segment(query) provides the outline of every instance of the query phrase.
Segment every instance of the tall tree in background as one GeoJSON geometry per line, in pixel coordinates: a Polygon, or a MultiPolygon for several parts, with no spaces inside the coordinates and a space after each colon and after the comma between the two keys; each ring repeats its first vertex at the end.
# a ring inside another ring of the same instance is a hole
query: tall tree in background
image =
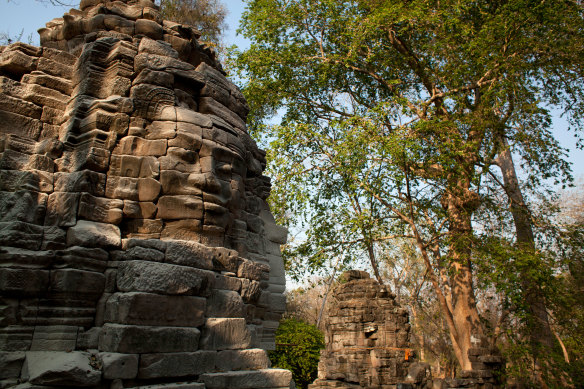
{"type": "Polygon", "coordinates": [[[78,5],[74,2],[59,0],[36,0],[36,1],[53,5],[62,6],[75,6],[78,5]]]}
{"type": "Polygon", "coordinates": [[[193,26],[201,32],[201,40],[212,43],[217,45],[221,45],[221,41],[224,31],[227,27],[225,20],[227,14],[227,10],[220,0],[158,0],[162,14],[165,19],[193,26]]]}
{"type": "MultiPolygon", "coordinates": [[[[251,127],[269,143],[275,187],[273,204],[284,222],[294,225],[306,224],[306,239],[293,249],[292,260],[308,259],[308,266],[320,267],[326,254],[362,250],[375,270],[379,248],[392,237],[411,238],[421,255],[449,330],[455,354],[463,370],[472,368],[467,352],[474,346],[495,341],[489,329],[485,327],[476,303],[474,263],[481,243],[477,236],[490,232],[481,225],[480,215],[500,212],[500,191],[504,188],[516,227],[514,238],[518,248],[507,257],[507,266],[520,273],[516,284],[528,306],[526,317],[541,314],[542,292],[550,281],[548,264],[537,259],[536,238],[523,191],[541,189],[545,179],[568,183],[571,178],[564,151],[551,134],[551,104],[564,110],[576,130],[581,128],[584,109],[583,47],[578,43],[584,41],[582,9],[577,2],[566,0],[543,1],[511,0],[462,2],[453,0],[416,2],[372,0],[334,1],[287,0],[249,0],[241,28],[253,45],[238,58],[243,78],[248,80],[245,91],[253,111],[251,127]],[[265,127],[265,120],[283,108],[281,125],[265,127]],[[511,153],[518,157],[524,172],[523,187],[518,181],[511,153]],[[517,255],[526,247],[529,255],[517,255]]],[[[547,341],[550,332],[536,330],[531,333],[547,341]]],[[[545,330],[545,317],[536,324],[545,330]]],[[[505,283],[503,273],[498,286],[505,283]]]]}
{"type": "Polygon", "coordinates": [[[558,201],[560,211],[557,216],[561,238],[558,245],[553,248],[555,253],[562,259],[562,268],[557,280],[558,298],[554,300],[551,308],[553,320],[553,331],[561,345],[565,361],[568,365],[576,387],[584,387],[584,249],[584,176],[577,183],[575,188],[569,191],[562,191],[558,201]]]}
{"type": "MultiPolygon", "coordinates": [[[[76,6],[80,3],[77,1],[57,0],[34,0],[37,2],[55,6],[71,7],[76,6]]],[[[5,0],[8,2],[14,2],[14,0],[5,0]]]]}

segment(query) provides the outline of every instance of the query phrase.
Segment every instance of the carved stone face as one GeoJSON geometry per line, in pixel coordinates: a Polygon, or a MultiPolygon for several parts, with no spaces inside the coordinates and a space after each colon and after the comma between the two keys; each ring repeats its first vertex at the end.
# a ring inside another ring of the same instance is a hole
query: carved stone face
{"type": "Polygon", "coordinates": [[[204,382],[206,374],[224,374],[229,383],[240,378],[229,369],[253,369],[254,382],[269,382],[276,387],[289,387],[290,373],[258,370],[269,367],[266,353],[257,347],[272,348],[279,318],[285,307],[283,265],[278,246],[286,241],[286,229],[276,226],[265,201],[270,189],[269,179],[262,175],[266,157],[247,133],[244,120],[249,110],[240,91],[226,79],[210,50],[197,43],[197,35],[191,28],[162,20],[154,4],[148,0],[82,0],[81,11],[73,10],[41,31],[42,49],[22,44],[0,47],[0,306],[0,351],[14,352],[15,367],[7,378],[16,384],[32,377],[37,385],[109,387],[111,379],[135,379],[131,385],[182,382],[185,376],[204,382]],[[82,381],[72,380],[68,370],[47,382],[38,377],[49,359],[61,368],[84,372],[82,381]],[[120,376],[105,371],[115,363],[127,364],[120,376]],[[23,351],[48,351],[54,354],[40,355],[23,351]],[[101,359],[102,364],[89,364],[93,357],[101,359]],[[98,350],[98,356],[90,356],[87,350],[98,350]]]}
{"type": "Polygon", "coordinates": [[[57,162],[61,171],[77,171],[87,169],[106,175],[105,197],[111,200],[100,213],[115,217],[102,219],[99,215],[89,215],[90,220],[119,223],[120,213],[122,234],[129,237],[195,240],[222,246],[237,220],[253,222],[258,213],[257,202],[265,200],[269,191],[269,180],[261,174],[265,163],[264,155],[247,134],[244,119],[248,109],[240,91],[217,70],[203,62],[196,67],[180,59],[179,53],[168,43],[143,37],[137,44],[111,38],[100,39],[85,46],[78,61],[74,80],[76,94],[66,113],[67,122],[62,127],[60,138],[66,146],[63,156],[57,162]]]}

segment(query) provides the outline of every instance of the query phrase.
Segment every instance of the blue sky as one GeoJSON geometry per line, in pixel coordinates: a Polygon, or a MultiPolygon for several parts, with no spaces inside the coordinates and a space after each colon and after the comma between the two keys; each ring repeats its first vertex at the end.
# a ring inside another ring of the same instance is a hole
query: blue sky
{"type": "MultiPolygon", "coordinates": [[[[0,0],[0,32],[8,33],[13,37],[23,32],[22,39],[26,43],[31,36],[33,44],[38,44],[38,35],[36,31],[52,19],[63,15],[70,7],[61,7],[40,3],[34,0],[0,0]]],[[[570,149],[569,157],[575,177],[584,177],[584,151],[575,149],[574,134],[567,131],[567,124],[560,118],[554,118],[555,134],[563,146],[570,149]]],[[[229,11],[227,18],[228,29],[224,40],[227,45],[235,44],[241,48],[247,47],[247,42],[240,36],[236,36],[236,30],[239,24],[239,20],[245,7],[244,0],[222,0],[229,11]]],[[[75,0],[67,0],[71,3],[75,3],[75,0]]]]}
{"type": "MultiPolygon", "coordinates": [[[[19,35],[21,31],[24,31],[22,40],[26,42],[32,33],[34,44],[38,44],[38,35],[36,31],[40,28],[44,27],[45,23],[54,18],[60,17],[72,7],[51,6],[46,0],[47,4],[33,0],[0,0],[0,32],[7,32],[12,36],[19,35]]],[[[239,46],[245,46],[245,41],[240,37],[236,37],[235,30],[237,29],[241,15],[245,7],[244,1],[240,0],[223,0],[229,12],[227,18],[228,29],[225,40],[229,44],[236,44],[239,46]]],[[[61,0],[64,2],[72,4],[77,4],[79,0],[61,0]]]]}

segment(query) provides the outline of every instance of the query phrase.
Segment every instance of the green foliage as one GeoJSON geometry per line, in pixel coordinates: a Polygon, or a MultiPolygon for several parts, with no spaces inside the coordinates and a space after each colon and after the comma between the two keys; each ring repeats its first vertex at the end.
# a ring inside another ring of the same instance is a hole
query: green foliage
{"type": "MultiPolygon", "coordinates": [[[[547,385],[552,388],[577,387],[584,385],[584,358],[584,326],[584,278],[584,226],[582,214],[582,185],[572,192],[578,194],[577,200],[565,194],[550,201],[540,199],[536,210],[549,215],[538,215],[539,227],[539,250],[534,253],[521,250],[508,239],[494,237],[491,232],[485,231],[475,261],[480,288],[484,290],[495,290],[501,297],[501,307],[508,315],[504,328],[502,350],[507,359],[514,362],[506,367],[508,377],[537,388],[541,384],[533,380],[538,374],[542,375],[547,385]],[[553,349],[539,349],[539,361],[545,361],[545,369],[539,371],[533,363],[533,345],[529,343],[529,336],[534,326],[522,292],[524,277],[532,279],[538,288],[538,295],[545,299],[553,333],[558,341],[553,349]]],[[[493,228],[505,231],[505,217],[493,224],[493,228]]]]}
{"type": "Polygon", "coordinates": [[[396,211],[426,225],[431,218],[437,229],[422,232],[427,239],[446,233],[441,199],[451,193],[463,197],[458,188],[461,181],[469,181],[469,190],[479,194],[482,201],[488,201],[501,178],[494,160],[501,148],[500,136],[506,137],[514,153],[522,157],[527,187],[541,189],[544,178],[568,183],[571,178],[564,152],[550,132],[551,118],[547,103],[562,106],[576,127],[582,119],[582,47],[574,43],[583,38],[581,8],[571,1],[482,1],[474,2],[442,1],[415,2],[363,1],[253,0],[244,15],[241,30],[252,42],[251,48],[238,57],[240,75],[247,80],[244,91],[252,108],[251,129],[269,147],[270,175],[275,178],[271,203],[281,222],[307,231],[300,245],[291,244],[287,250],[290,270],[317,269],[329,258],[341,254],[349,260],[369,245],[391,235],[406,235],[402,226],[395,226],[396,211]],[[267,120],[280,111],[281,125],[266,125],[267,120]],[[406,188],[416,201],[407,200],[406,188]]]}
{"type": "Polygon", "coordinates": [[[212,43],[216,45],[220,44],[223,33],[226,27],[225,18],[227,14],[227,10],[220,0],[159,0],[159,3],[163,17],[168,20],[190,25],[197,29],[201,32],[201,40],[212,43]]]}
{"type": "Polygon", "coordinates": [[[320,350],[324,348],[324,339],[322,334],[315,326],[293,318],[289,318],[281,321],[276,333],[276,350],[269,353],[273,366],[290,370],[293,374],[293,378],[297,386],[301,388],[305,388],[316,379],[318,370],[318,363],[320,356],[320,350]]]}
{"type": "MultiPolygon", "coordinates": [[[[574,131],[581,131],[584,117],[584,34],[583,9],[578,2],[565,0],[397,1],[375,0],[249,0],[240,31],[252,41],[251,47],[237,57],[241,79],[247,80],[244,91],[252,109],[250,128],[256,138],[268,146],[269,168],[274,187],[270,200],[278,219],[299,234],[285,249],[286,264],[291,275],[301,279],[306,271],[316,272],[340,257],[345,263],[366,259],[375,264],[394,238],[413,239],[419,251],[426,250],[425,264],[436,293],[444,293],[456,303],[474,299],[473,280],[478,271],[479,285],[504,294],[502,307],[512,309],[522,319],[526,289],[535,284],[544,297],[555,295],[554,276],[558,270],[557,258],[542,252],[523,252],[517,247],[501,172],[497,159],[507,143],[521,168],[521,191],[551,196],[545,183],[568,184],[572,179],[565,153],[552,133],[552,106],[563,111],[574,131]],[[471,290],[466,297],[456,296],[462,285],[471,290]],[[278,115],[279,125],[269,121],[278,115]]],[[[536,235],[537,244],[546,247],[549,235],[544,231],[536,235]]],[[[445,301],[441,309],[446,319],[453,310],[445,301]]],[[[521,325],[530,326],[527,316],[521,325]]]]}
{"type": "Polygon", "coordinates": [[[569,362],[565,369],[570,375],[576,387],[584,387],[584,206],[584,187],[581,182],[571,193],[565,193],[561,198],[562,209],[559,219],[562,224],[559,232],[560,238],[554,249],[562,264],[561,272],[555,279],[554,290],[557,291],[551,300],[551,308],[559,337],[563,339],[569,362]]]}

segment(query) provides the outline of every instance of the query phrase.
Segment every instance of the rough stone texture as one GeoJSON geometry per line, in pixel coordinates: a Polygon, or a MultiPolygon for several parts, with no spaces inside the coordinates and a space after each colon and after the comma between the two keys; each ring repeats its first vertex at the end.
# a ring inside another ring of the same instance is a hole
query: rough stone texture
{"type": "Polygon", "coordinates": [[[321,351],[317,380],[309,386],[310,389],[333,388],[357,388],[362,387],[374,389],[388,388],[392,385],[406,385],[411,388],[425,388],[432,378],[424,376],[408,379],[408,369],[416,363],[414,359],[410,341],[410,328],[408,312],[395,302],[395,296],[387,289],[363,271],[350,270],[341,275],[342,283],[333,290],[329,301],[325,337],[326,349],[321,351]]]}
{"type": "Polygon", "coordinates": [[[30,349],[32,351],[48,351],[71,350],[75,349],[77,341],[79,327],[75,326],[36,326],[34,330],[32,342],[30,349]]]}
{"type": "Polygon", "coordinates": [[[105,314],[105,320],[112,323],[131,324],[198,327],[204,324],[205,308],[207,302],[206,298],[186,296],[165,296],[149,293],[128,292],[130,293],[117,293],[113,295],[107,300],[105,314]]]}
{"type": "Polygon", "coordinates": [[[89,387],[94,386],[100,382],[101,373],[96,367],[96,357],[86,352],[27,352],[22,377],[28,380],[32,384],[56,386],[62,385],[66,386],[85,387],[89,387]]]}
{"type": "Polygon", "coordinates": [[[103,327],[99,341],[99,349],[105,351],[124,353],[134,353],[172,352],[196,350],[199,344],[200,332],[197,328],[191,327],[174,327],[122,325],[106,323],[103,327]]]}
{"type": "Polygon", "coordinates": [[[140,359],[140,366],[138,378],[157,378],[170,376],[175,377],[192,376],[215,370],[215,360],[217,353],[214,351],[197,351],[195,352],[174,353],[152,354],[143,354],[140,359]]]}
{"type": "Polygon", "coordinates": [[[256,370],[269,368],[271,364],[266,351],[262,349],[250,349],[246,350],[226,350],[218,352],[216,364],[219,371],[238,370],[256,370]]]}
{"type": "Polygon", "coordinates": [[[158,7],[150,0],[82,0],[79,6],[40,29],[41,48],[19,43],[0,47],[0,386],[25,388],[94,386],[102,388],[204,388],[206,381],[238,387],[289,387],[289,373],[270,370],[265,350],[274,348],[274,332],[285,305],[285,278],[279,246],[286,242],[287,230],[276,225],[265,200],[269,194],[270,180],[262,174],[266,157],[247,133],[245,121],[249,109],[239,89],[227,79],[212,49],[198,40],[200,33],[190,27],[162,20],[158,7]]]}
{"type": "Polygon", "coordinates": [[[0,379],[15,378],[19,377],[25,357],[25,352],[0,352],[0,379]]]}
{"type": "Polygon", "coordinates": [[[201,340],[201,346],[203,349],[210,350],[245,349],[249,347],[251,343],[251,335],[243,318],[211,318],[206,321],[201,340]]]}
{"type": "Polygon", "coordinates": [[[289,383],[291,379],[291,372],[281,369],[264,369],[266,370],[242,371],[219,373],[204,374],[199,378],[204,382],[207,389],[243,389],[276,388],[289,388],[289,383]]]}
{"type": "Polygon", "coordinates": [[[163,263],[144,261],[127,261],[120,263],[117,278],[117,286],[120,291],[125,292],[135,291],[156,293],[167,295],[191,295],[206,294],[212,283],[212,272],[194,268],[163,263]]]}
{"type": "Polygon", "coordinates": [[[103,377],[106,379],[131,379],[136,377],[138,372],[138,355],[134,354],[106,353],[100,353],[99,355],[102,365],[103,377]]]}
{"type": "Polygon", "coordinates": [[[116,225],[80,220],[74,226],[68,229],[67,234],[67,242],[68,246],[77,246],[95,247],[114,248],[119,247],[121,243],[120,232],[116,225]]]}
{"type": "MultiPolygon", "coordinates": [[[[205,389],[205,384],[197,382],[177,382],[179,383],[163,384],[158,384],[142,386],[138,387],[141,389],[205,389]]],[[[123,385],[118,387],[123,388],[123,385]]],[[[114,389],[113,385],[111,389],[114,389]]]]}

